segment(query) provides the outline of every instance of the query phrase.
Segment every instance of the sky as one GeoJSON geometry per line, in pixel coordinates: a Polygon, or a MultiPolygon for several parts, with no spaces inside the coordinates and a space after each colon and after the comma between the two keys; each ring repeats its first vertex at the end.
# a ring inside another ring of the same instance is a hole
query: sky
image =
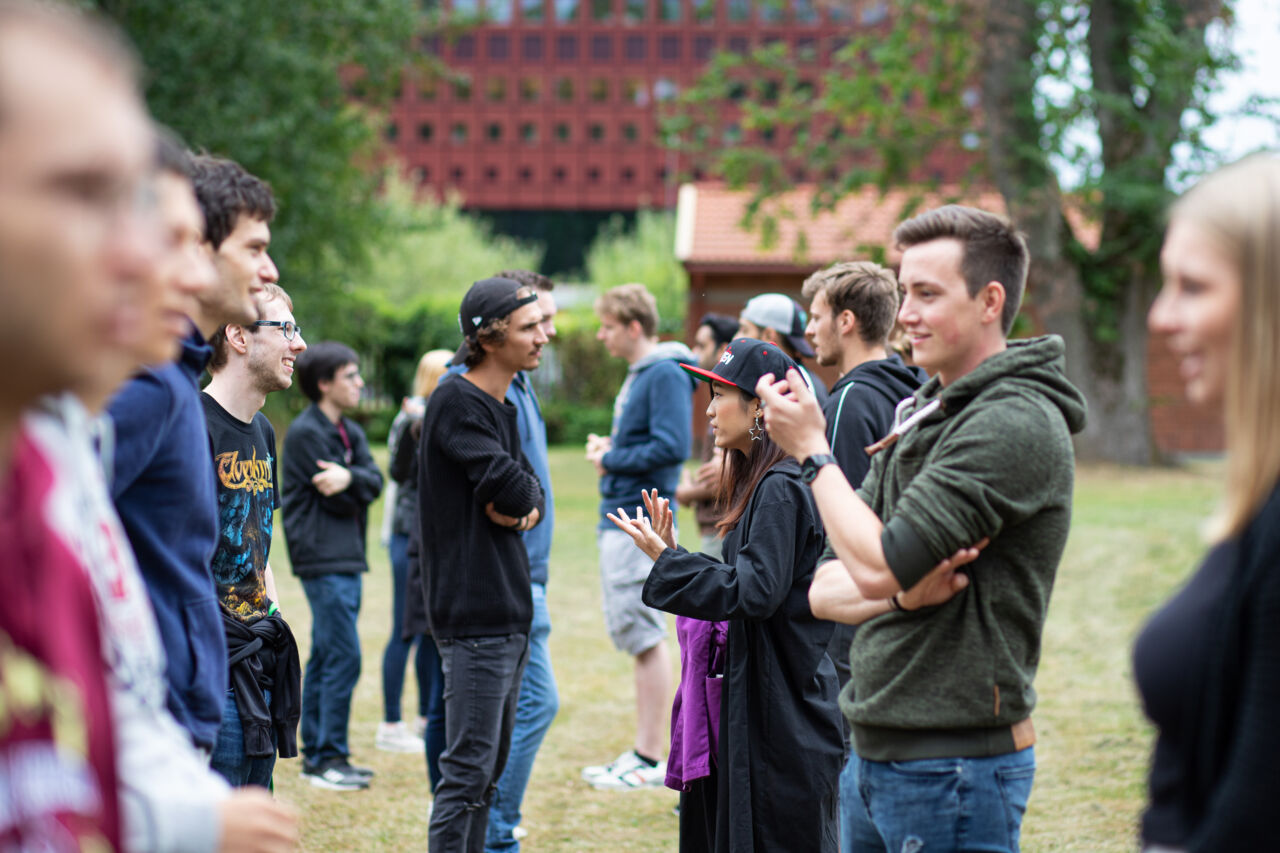
{"type": "MultiPolygon", "coordinates": [[[[1280,98],[1280,4],[1274,0],[1235,0],[1235,25],[1225,34],[1243,62],[1240,71],[1222,77],[1223,90],[1211,100],[1211,105],[1220,112],[1240,107],[1251,96],[1257,94],[1280,98]]],[[[1275,123],[1257,119],[1228,118],[1220,121],[1206,132],[1206,139],[1212,149],[1229,161],[1261,147],[1280,150],[1280,137],[1275,123]]]]}

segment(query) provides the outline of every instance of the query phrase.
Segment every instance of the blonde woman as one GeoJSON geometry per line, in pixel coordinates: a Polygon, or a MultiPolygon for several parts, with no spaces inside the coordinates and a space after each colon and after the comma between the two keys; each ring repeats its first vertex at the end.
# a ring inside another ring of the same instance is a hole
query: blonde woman
{"type": "Polygon", "coordinates": [[[1134,653],[1134,673],[1147,713],[1159,729],[1149,779],[1150,802],[1142,821],[1143,847],[1148,851],[1275,850],[1280,834],[1271,803],[1280,782],[1280,540],[1280,265],[1280,159],[1253,157],[1214,173],[1183,196],[1173,207],[1161,258],[1164,285],[1149,314],[1150,331],[1163,336],[1178,361],[1189,401],[1222,410],[1226,427],[1227,457],[1223,506],[1211,525],[1212,548],[1186,586],[1152,617],[1139,636],[1134,653]]]}
{"type": "Polygon", "coordinates": [[[443,683],[433,675],[440,668],[435,646],[418,631],[405,631],[409,535],[417,521],[418,495],[415,459],[417,443],[415,424],[420,426],[428,399],[446,370],[453,354],[446,350],[433,350],[421,357],[417,368],[411,397],[406,398],[390,429],[388,441],[391,480],[397,485],[389,550],[393,576],[393,597],[391,631],[382,659],[384,718],[377,731],[375,745],[384,751],[421,753],[424,748],[423,738],[401,721],[401,700],[407,660],[416,643],[415,669],[418,685],[418,714],[424,730],[428,728],[443,742],[442,704],[438,695],[443,683]],[[431,726],[433,697],[440,708],[438,726],[431,726]]]}

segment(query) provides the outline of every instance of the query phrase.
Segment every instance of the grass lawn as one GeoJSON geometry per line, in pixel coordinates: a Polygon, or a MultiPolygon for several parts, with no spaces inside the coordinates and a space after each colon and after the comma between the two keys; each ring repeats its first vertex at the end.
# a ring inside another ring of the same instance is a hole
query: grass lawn
{"type": "MultiPolygon", "coordinates": [[[[1024,851],[1132,851],[1151,737],[1132,685],[1129,658],[1133,638],[1146,616],[1189,574],[1203,549],[1197,531],[1213,504],[1216,468],[1198,465],[1186,471],[1083,468],[1078,475],[1073,530],[1052,601],[1037,684],[1040,700],[1036,714],[1038,775],[1023,829],[1024,851]]],[[[556,531],[548,592],[553,624],[551,649],[561,696],[561,710],[541,750],[524,806],[528,852],[676,850],[677,821],[671,810],[678,795],[663,789],[614,794],[594,791],[578,778],[580,766],[607,761],[630,743],[634,725],[630,659],[614,651],[603,630],[595,549],[596,481],[579,448],[552,449],[551,462],[556,494],[556,531]]],[[[374,750],[374,730],[381,717],[381,657],[390,625],[391,582],[387,554],[373,535],[360,624],[365,663],[353,704],[350,737],[354,760],[378,771],[369,791],[342,794],[313,788],[300,779],[298,759],[277,763],[276,794],[301,812],[304,849],[312,851],[425,850],[428,791],[423,758],[374,750]]],[[[289,570],[285,543],[277,536],[272,558],[284,610],[298,639],[305,667],[311,618],[301,588],[289,570]]],[[[405,719],[415,714],[412,666],[405,689],[405,719]]],[[[682,541],[697,540],[691,514],[681,513],[682,541]]],[[[371,519],[375,530],[382,514],[379,501],[371,519]]]]}

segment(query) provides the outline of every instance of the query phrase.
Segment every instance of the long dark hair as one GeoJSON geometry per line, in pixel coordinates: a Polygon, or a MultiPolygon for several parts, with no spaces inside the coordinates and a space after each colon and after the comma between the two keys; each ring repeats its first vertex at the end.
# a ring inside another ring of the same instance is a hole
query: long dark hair
{"type": "MultiPolygon", "coordinates": [[[[715,527],[722,537],[736,527],[745,512],[751,496],[767,472],[787,458],[787,454],[771,440],[767,433],[762,432],[757,440],[752,441],[750,453],[746,454],[736,449],[728,450],[717,491],[716,507],[724,513],[715,527]]],[[[739,389],[741,397],[740,404],[744,406],[756,397],[739,389]]]]}

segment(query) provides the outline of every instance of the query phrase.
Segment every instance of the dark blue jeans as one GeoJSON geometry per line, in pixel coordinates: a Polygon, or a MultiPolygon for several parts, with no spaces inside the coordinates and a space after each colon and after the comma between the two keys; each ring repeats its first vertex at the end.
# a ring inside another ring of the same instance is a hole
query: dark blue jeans
{"type": "Polygon", "coordinates": [[[425,658],[431,684],[427,698],[426,725],[424,735],[426,764],[430,785],[433,792],[437,789],[442,777],[439,765],[439,761],[446,745],[446,733],[444,691],[444,676],[438,649],[433,639],[429,636],[424,636],[420,648],[420,654],[425,658]]]}
{"type": "Polygon", "coordinates": [[[415,668],[418,684],[417,714],[427,718],[432,674],[426,652],[432,642],[421,635],[415,635],[406,640],[402,636],[404,622],[408,559],[407,555],[408,537],[402,534],[393,534],[389,544],[389,554],[393,577],[393,598],[391,632],[382,658],[382,678],[385,722],[400,722],[402,715],[401,705],[406,663],[411,652],[416,645],[415,668]]]}
{"type": "Polygon", "coordinates": [[[528,634],[520,633],[496,636],[437,639],[445,677],[446,736],[447,746],[439,761],[443,777],[435,793],[429,831],[430,853],[483,853],[491,798],[505,765],[514,726],[522,676],[528,656],[528,634]]]}
{"type": "MultiPolygon", "coordinates": [[[[275,754],[265,757],[249,758],[244,755],[243,731],[235,699],[235,689],[227,689],[222,721],[210,761],[210,767],[221,775],[234,787],[253,785],[270,788],[276,758],[275,754]]],[[[268,708],[271,700],[270,691],[264,691],[268,708]]],[[[273,748],[277,745],[274,730],[272,736],[273,748]]]]}
{"type": "Polygon", "coordinates": [[[328,574],[300,579],[312,612],[311,652],[303,680],[300,733],[303,754],[309,759],[320,762],[349,755],[348,727],[352,694],[361,670],[361,653],[356,624],[361,602],[362,581],[359,574],[328,574]]]}
{"type": "Polygon", "coordinates": [[[905,851],[983,851],[987,853],[1016,853],[1019,849],[1020,827],[1032,787],[1035,770],[1034,746],[1020,751],[987,758],[958,758],[887,762],[867,761],[851,753],[852,772],[841,774],[842,785],[854,784],[855,791],[842,790],[842,850],[879,853],[905,851]]]}

